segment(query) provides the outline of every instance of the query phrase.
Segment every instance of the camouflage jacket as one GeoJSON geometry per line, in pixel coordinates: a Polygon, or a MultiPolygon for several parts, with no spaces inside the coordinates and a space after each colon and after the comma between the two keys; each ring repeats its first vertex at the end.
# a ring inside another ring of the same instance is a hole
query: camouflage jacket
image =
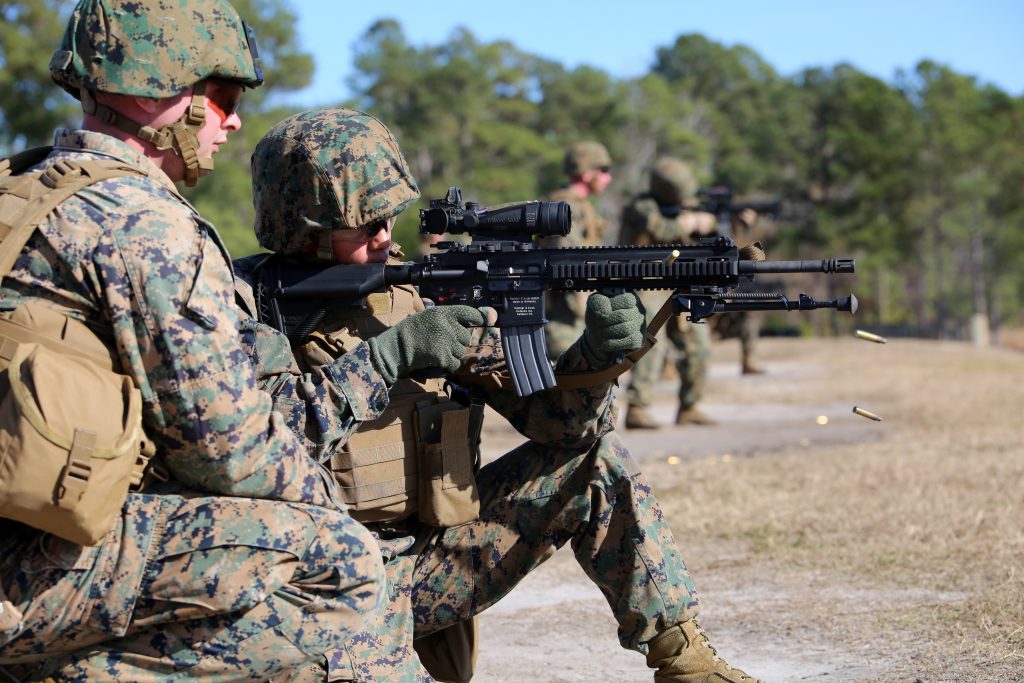
{"type": "Polygon", "coordinates": [[[602,244],[606,229],[606,223],[590,200],[581,198],[569,188],[562,188],[553,192],[546,199],[550,201],[565,201],[569,203],[572,213],[572,230],[568,236],[555,238],[548,238],[543,241],[542,246],[547,247],[562,247],[593,246],[602,244]]]}
{"type": "Polygon", "coordinates": [[[675,217],[667,217],[662,214],[655,199],[647,193],[633,198],[623,210],[620,240],[622,244],[643,245],[652,244],[687,243],[693,240],[692,230],[687,224],[689,213],[684,211],[675,217]]]}
{"type": "Polygon", "coordinates": [[[231,266],[217,233],[177,191],[170,179],[145,157],[120,140],[95,132],[58,130],[54,150],[40,168],[64,159],[113,158],[142,168],[148,176],[112,178],[95,184],[61,204],[38,228],[0,288],[0,310],[11,310],[31,298],[90,324],[119,354],[122,369],[140,389],[144,400],[144,424],[174,478],[191,488],[221,494],[333,505],[333,482],[272,410],[270,397],[258,388],[251,361],[239,341],[231,266]]]}
{"type": "MultiPolygon", "coordinates": [[[[363,342],[314,375],[300,372],[284,336],[275,330],[255,321],[243,322],[246,347],[256,367],[261,384],[273,393],[275,405],[280,405],[287,422],[295,433],[305,435],[325,456],[343,443],[360,422],[378,417],[387,405],[387,389],[370,360],[368,346],[363,342]],[[307,399],[306,396],[331,396],[332,400],[307,399]],[[309,387],[320,387],[319,393],[310,393],[309,387]]],[[[616,384],[612,383],[584,390],[539,392],[527,398],[519,398],[512,392],[482,378],[473,389],[489,405],[506,418],[517,431],[535,442],[585,450],[613,428],[616,416],[614,404],[616,384]]],[[[239,291],[247,295],[253,283],[252,267],[261,257],[245,257],[234,262],[239,291]]],[[[576,342],[556,364],[556,372],[590,370],[576,342]]],[[[498,344],[496,328],[488,327],[479,346],[498,344]]]]}
{"type": "Polygon", "coordinates": [[[258,321],[254,315],[255,306],[250,286],[245,279],[249,274],[248,267],[262,259],[247,257],[236,260],[236,296],[241,309],[239,326],[241,343],[255,368],[260,387],[272,397],[274,411],[280,413],[291,430],[305,440],[308,451],[320,457],[333,444],[344,443],[361,422],[377,419],[388,405],[388,387],[371,363],[368,345],[364,343],[314,372],[305,372],[299,368],[288,339],[283,333],[258,321]]]}

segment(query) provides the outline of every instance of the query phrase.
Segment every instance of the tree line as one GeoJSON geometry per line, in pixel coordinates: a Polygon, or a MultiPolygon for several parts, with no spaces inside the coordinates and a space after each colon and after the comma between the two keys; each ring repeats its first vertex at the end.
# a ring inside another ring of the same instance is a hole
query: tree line
{"type": "MultiPolygon", "coordinates": [[[[886,82],[844,63],[783,76],[749,47],[723,45],[698,34],[687,34],[655,50],[648,73],[623,80],[591,66],[571,68],[522,50],[509,41],[484,42],[462,28],[434,45],[412,45],[394,19],[371,24],[354,46],[355,70],[347,85],[353,97],[333,104],[357,107],[379,116],[396,134],[426,199],[442,196],[449,185],[461,185],[464,196],[485,204],[541,197],[562,182],[561,165],[565,146],[579,139],[601,140],[613,154],[615,180],[599,206],[616,231],[618,214],[630,195],[645,190],[647,166],[659,155],[673,155],[690,162],[705,185],[729,185],[745,199],[781,199],[786,209],[767,243],[769,258],[856,256],[859,266],[854,288],[863,305],[861,316],[872,324],[937,337],[964,337],[972,315],[985,314],[993,328],[1024,323],[1024,195],[1024,99],[927,59],[886,82]]],[[[256,26],[267,67],[267,86],[252,93],[243,106],[244,130],[217,157],[218,172],[190,193],[194,202],[221,230],[233,255],[254,251],[247,157],[262,133],[294,109],[274,105],[274,94],[306,86],[313,72],[313,59],[298,46],[294,15],[284,0],[240,0],[234,4],[256,26]]],[[[29,0],[0,6],[0,153],[48,141],[52,127],[76,121],[75,103],[49,86],[47,63],[71,5],[67,0],[29,0]]],[[[398,241],[415,249],[415,206],[398,222],[398,241]]]]}

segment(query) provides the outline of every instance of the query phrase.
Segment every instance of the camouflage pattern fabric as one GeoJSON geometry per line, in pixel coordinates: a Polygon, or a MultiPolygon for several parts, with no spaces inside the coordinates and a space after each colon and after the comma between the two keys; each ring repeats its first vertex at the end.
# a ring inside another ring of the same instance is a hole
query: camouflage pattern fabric
{"type": "MultiPolygon", "coordinates": [[[[700,608],[697,594],[667,522],[648,483],[614,432],[601,438],[588,450],[550,447],[531,441],[482,468],[477,477],[481,492],[480,520],[442,531],[407,521],[408,538],[391,538],[397,531],[373,524],[384,553],[391,599],[379,628],[360,634],[330,658],[330,680],[366,682],[421,683],[434,680],[421,666],[412,645],[413,639],[465,620],[495,604],[559,548],[569,542],[583,571],[601,590],[619,624],[618,635],[623,647],[646,653],[646,642],[669,626],[696,616],[700,608]]],[[[324,680],[324,672],[315,669],[279,679],[292,682],[324,680]]]]}
{"type": "MultiPolygon", "coordinates": [[[[324,664],[304,666],[286,680],[344,679],[415,682],[429,680],[410,644],[414,639],[466,618],[495,602],[559,546],[570,542],[587,574],[602,588],[619,623],[622,644],[644,652],[644,643],[666,627],[695,614],[699,606],[691,582],[659,506],[629,454],[611,432],[616,419],[614,384],[574,391],[547,391],[523,399],[487,380],[472,383],[473,400],[483,401],[504,416],[530,442],[479,471],[481,510],[478,520],[445,530],[422,525],[414,518],[368,525],[377,537],[386,561],[391,600],[383,620],[353,638],[324,664]]],[[[372,329],[359,327],[340,310],[328,315],[314,336],[336,341],[334,347],[311,342],[301,347],[295,374],[291,361],[283,358],[279,368],[264,365],[279,355],[260,351],[263,341],[274,344],[270,336],[257,334],[249,345],[251,357],[263,364],[259,373],[282,395],[302,396],[298,388],[305,378],[347,357],[358,358],[368,336],[398,321],[384,316],[398,309],[385,307],[372,329]]],[[[345,194],[334,180],[295,184],[286,176],[309,177],[287,156],[266,153],[269,148],[258,148],[253,161],[254,174],[269,176],[296,193],[274,197],[274,204],[256,199],[258,225],[264,208],[275,217],[278,205],[293,203],[300,207],[318,197],[325,205],[337,200],[340,214],[363,210],[366,193],[345,194]],[[334,199],[323,198],[324,191],[336,193],[334,199]]],[[[398,151],[385,144],[371,157],[363,156],[367,145],[336,136],[320,122],[329,123],[339,109],[302,114],[284,122],[314,155],[329,152],[328,158],[346,160],[355,153],[357,165],[393,167],[398,151]]],[[[330,405],[309,403],[306,409],[288,413],[289,428],[308,437],[318,424],[332,424],[332,416],[317,413],[330,405]]],[[[501,344],[493,325],[485,327],[468,355],[489,361],[501,344]]],[[[557,372],[591,370],[577,340],[558,358],[557,372]]],[[[268,223],[279,235],[269,239],[296,240],[292,225],[268,223]]],[[[341,174],[378,174],[378,169],[348,169],[340,163],[325,170],[341,174]]],[[[375,387],[380,375],[366,368],[356,383],[375,387]]],[[[247,259],[236,272],[252,278],[247,259]]],[[[474,380],[472,371],[453,380],[474,380]]],[[[342,114],[340,124],[360,115],[342,114]]],[[[393,291],[372,295],[392,298],[393,291]]]]}
{"type": "MultiPolygon", "coordinates": [[[[681,410],[697,404],[703,395],[706,384],[710,353],[710,336],[707,324],[693,324],[678,316],[668,321],[659,336],[661,340],[633,367],[626,395],[628,404],[632,406],[647,406],[651,404],[653,389],[660,378],[667,351],[664,339],[668,339],[678,351],[676,365],[680,381],[678,393],[681,410]]],[[[691,242],[691,236],[683,214],[673,219],[661,214],[657,202],[649,195],[641,195],[634,198],[623,211],[622,226],[623,243],[640,245],[691,242]]],[[[640,297],[648,314],[648,321],[660,308],[668,296],[663,292],[640,292],[640,297]]]]}
{"type": "MultiPolygon", "coordinates": [[[[319,621],[346,632],[363,625],[374,613],[383,576],[374,540],[337,505],[334,480],[306,452],[300,440],[271,409],[271,398],[258,389],[249,356],[239,341],[230,265],[214,229],[179,195],[170,180],[144,156],[114,138],[90,131],[57,131],[54,151],[43,166],[65,159],[113,158],[142,168],[148,175],[103,180],[63,203],[36,231],[0,289],[0,310],[12,310],[25,301],[42,302],[86,322],[119,351],[122,372],[132,377],[144,397],[144,424],[177,488],[255,499],[209,498],[199,507],[154,494],[130,496],[120,524],[98,547],[85,549],[55,565],[48,547],[54,539],[32,530],[0,534],[0,557],[22,559],[3,567],[0,584],[23,614],[45,614],[44,621],[0,642],[0,664],[44,650],[50,654],[133,634],[149,623],[163,623],[161,633],[179,629],[182,643],[192,642],[185,620],[220,619],[211,629],[229,640],[271,629],[256,642],[281,645],[288,666],[336,640],[320,641],[315,629],[301,627],[295,637],[311,637],[298,648],[285,627],[275,630],[270,613],[233,633],[229,624],[251,613],[262,598],[282,597],[259,609],[295,612],[292,619],[319,621]],[[231,583],[207,573],[219,553],[233,570],[231,583]],[[160,571],[168,572],[159,591],[150,583],[160,571]],[[181,533],[166,534],[173,521],[181,533]],[[166,599],[175,596],[195,610],[166,599]],[[280,553],[265,547],[280,541],[280,553]]],[[[125,640],[111,646],[103,679],[116,676],[131,647],[147,648],[145,641],[125,640]]],[[[145,665],[157,670],[168,661],[147,649],[145,665]]],[[[125,679],[134,678],[139,659],[125,664],[125,679]]],[[[240,644],[211,640],[210,648],[227,650],[240,644]]],[[[207,640],[197,635],[196,666],[207,640]]],[[[248,664],[241,654],[237,670],[243,675],[248,664]]]]}
{"type": "Polygon", "coordinates": [[[232,273],[216,232],[177,192],[170,180],[146,158],[115,138],[89,131],[59,131],[46,166],[65,158],[114,158],[147,169],[149,177],[115,178],[94,185],[63,203],[36,231],[0,289],[0,310],[12,310],[29,298],[68,312],[111,340],[121,355],[121,371],[132,377],[144,397],[144,424],[174,477],[195,490],[332,506],[333,483],[271,411],[271,399],[257,388],[247,354],[239,343],[232,273]]]}
{"type": "Polygon", "coordinates": [[[698,181],[688,164],[676,159],[667,157],[661,157],[655,161],[650,170],[649,181],[649,188],[651,195],[664,205],[678,205],[695,198],[698,192],[698,181]]]}
{"type": "Polygon", "coordinates": [[[50,68],[54,81],[78,99],[81,87],[93,91],[161,99],[177,95],[203,79],[212,77],[241,82],[252,87],[260,83],[241,20],[235,10],[226,0],[202,0],[196,3],[177,0],[81,0],[73,11],[61,44],[51,60],[50,68]]]}
{"type": "Polygon", "coordinates": [[[596,141],[579,141],[570,145],[565,154],[563,168],[566,175],[570,177],[579,175],[587,171],[611,165],[611,158],[606,146],[596,141]]]}
{"type": "Polygon", "coordinates": [[[346,513],[317,506],[253,499],[183,495],[161,492],[157,495],[132,494],[123,520],[97,548],[82,547],[25,529],[5,544],[8,552],[0,566],[10,600],[25,607],[26,626],[18,636],[0,648],[0,662],[46,660],[34,676],[52,675],[63,681],[117,680],[122,681],[167,680],[175,675],[192,680],[215,675],[220,681],[260,678],[296,667],[344,644],[352,632],[380,608],[384,595],[377,584],[384,581],[376,544],[364,528],[353,524],[346,513]],[[151,527],[150,546],[140,546],[139,524],[151,527]],[[132,565],[145,567],[140,576],[132,565]]]}
{"type": "MultiPolygon", "coordinates": [[[[587,292],[548,292],[546,299],[546,316],[550,322],[544,327],[550,360],[556,361],[583,332],[587,292]]],[[[569,188],[562,188],[545,197],[549,201],[567,201],[570,205],[572,216],[572,229],[569,235],[562,237],[546,237],[540,240],[540,247],[556,248],[602,245],[607,223],[599,214],[591,201],[581,198],[569,188]]]]}
{"type": "MultiPolygon", "coordinates": [[[[665,627],[698,613],[699,605],[693,585],[656,499],[627,450],[611,432],[615,419],[613,386],[570,392],[540,392],[524,399],[485,382],[475,387],[479,397],[509,420],[530,442],[483,468],[478,475],[482,508],[478,521],[441,531],[407,519],[396,526],[370,523],[385,556],[391,601],[379,626],[355,637],[330,659],[330,680],[421,682],[431,680],[419,663],[412,646],[412,640],[471,616],[496,602],[562,544],[571,543],[584,570],[602,590],[619,622],[622,645],[644,653],[644,643],[665,627]]],[[[292,412],[289,426],[298,433],[309,433],[310,425],[331,422],[312,409],[292,412]]],[[[559,360],[557,371],[590,370],[577,342],[559,360]]],[[[260,375],[273,379],[282,392],[289,373],[265,365],[260,375]]],[[[322,680],[323,670],[305,668],[286,680],[322,680]]],[[[480,346],[496,346],[496,329],[486,329],[480,346]]],[[[275,354],[259,353],[259,338],[253,348],[264,362],[275,354]]],[[[363,343],[346,354],[358,353],[363,343]]]]}
{"type": "MultiPolygon", "coordinates": [[[[679,379],[678,396],[680,408],[685,409],[695,406],[705,394],[710,358],[710,326],[706,323],[691,324],[682,316],[676,316],[668,320],[658,335],[660,341],[634,365],[626,391],[627,405],[645,407],[652,405],[654,388],[661,379],[662,369],[668,354],[668,343],[672,345],[676,351],[675,365],[679,379]]],[[[639,295],[647,311],[648,323],[667,298],[665,292],[640,292],[639,295]]]]}
{"type": "Polygon", "coordinates": [[[259,254],[234,260],[237,296],[246,302],[239,324],[241,346],[259,373],[260,388],[271,396],[274,412],[282,415],[294,434],[303,437],[308,452],[319,461],[323,461],[333,446],[346,440],[361,422],[379,418],[388,402],[388,388],[370,361],[369,348],[365,343],[332,361],[319,363],[313,372],[302,372],[296,363],[289,340],[278,331],[251,316],[256,307],[248,281],[267,255],[259,254]]]}
{"type": "Polygon", "coordinates": [[[673,218],[662,216],[657,202],[652,196],[645,194],[634,197],[625,207],[622,215],[620,240],[622,244],[639,245],[677,243],[690,243],[693,238],[692,232],[687,223],[687,216],[685,212],[673,218]]]}
{"type": "Polygon", "coordinates": [[[413,646],[415,623],[412,606],[413,577],[419,553],[430,531],[421,532],[422,539],[416,539],[416,523],[402,522],[393,527],[377,524],[370,526],[378,541],[385,559],[388,601],[384,606],[382,616],[373,626],[351,637],[344,646],[330,653],[325,664],[294,672],[277,680],[292,683],[331,681],[352,681],[370,683],[385,681],[389,683],[430,683],[435,680],[421,664],[413,646]]]}
{"type": "MultiPolygon", "coordinates": [[[[309,111],[290,117],[272,128],[259,142],[253,155],[253,200],[256,211],[255,233],[262,247],[280,254],[313,257],[322,232],[338,229],[357,228],[395,215],[419,197],[419,191],[395,140],[385,126],[372,116],[349,109],[325,109],[309,111]],[[271,160],[279,158],[302,159],[285,173],[271,160]],[[311,149],[304,141],[310,138],[328,142],[311,149]],[[338,145],[345,145],[346,154],[342,156],[333,152],[338,145]],[[371,159],[387,159],[390,163],[365,163],[371,159]]],[[[333,260],[331,252],[318,257],[333,260]]]]}
{"type": "Polygon", "coordinates": [[[499,600],[523,578],[564,544],[569,542],[582,569],[602,591],[619,625],[618,636],[623,647],[646,653],[645,642],[664,629],[698,614],[698,598],[674,539],[651,488],[628,451],[615,434],[611,432],[583,452],[529,442],[483,468],[478,475],[482,510],[479,521],[440,532],[417,562],[413,599],[417,632],[430,632],[482,611],[499,600]]]}

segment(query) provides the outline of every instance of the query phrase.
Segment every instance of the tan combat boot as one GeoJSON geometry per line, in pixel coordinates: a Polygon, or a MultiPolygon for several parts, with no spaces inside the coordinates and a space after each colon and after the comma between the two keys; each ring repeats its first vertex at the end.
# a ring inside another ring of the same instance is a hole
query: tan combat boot
{"type": "Polygon", "coordinates": [[[702,630],[693,619],[666,629],[648,643],[647,665],[655,670],[654,683],[765,683],[737,669],[732,668],[721,659],[708,641],[702,630]]]}
{"type": "Polygon", "coordinates": [[[660,429],[662,425],[641,406],[637,405],[629,405],[627,411],[625,422],[626,429],[660,429]]]}
{"type": "Polygon", "coordinates": [[[712,425],[717,422],[708,416],[694,406],[684,407],[681,406],[677,412],[676,421],[676,425],[685,425],[689,424],[700,425],[712,425]]]}

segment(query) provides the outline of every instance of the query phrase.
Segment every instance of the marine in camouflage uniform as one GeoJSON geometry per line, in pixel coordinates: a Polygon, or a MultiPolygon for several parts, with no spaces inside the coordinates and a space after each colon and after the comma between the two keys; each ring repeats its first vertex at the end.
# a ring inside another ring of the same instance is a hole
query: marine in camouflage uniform
{"type": "Polygon", "coordinates": [[[239,339],[231,266],[217,233],[178,192],[173,182],[210,168],[211,141],[221,140],[241,125],[230,104],[213,96],[262,82],[237,13],[223,0],[145,1],[86,0],[77,6],[51,68],[56,81],[87,103],[83,130],[57,130],[53,150],[40,169],[67,160],[114,159],[139,169],[140,174],[103,180],[63,202],[36,230],[0,289],[0,314],[6,316],[26,305],[41,305],[87,324],[108,344],[143,396],[143,422],[171,479],[142,493],[130,494],[114,527],[95,547],[80,546],[9,520],[0,520],[0,597],[23,616],[0,635],[0,664],[14,677],[32,680],[49,675],[60,680],[265,679],[335,651],[378,614],[383,600],[383,568],[374,538],[342,509],[332,477],[311,457],[258,386],[251,362],[239,339]],[[190,103],[205,105],[206,115],[150,132],[168,144],[167,152],[130,131],[140,127],[119,110],[135,97],[146,97],[157,112],[190,103]]]}
{"type": "MultiPolygon", "coordinates": [[[[564,170],[569,179],[568,185],[556,190],[545,198],[550,201],[566,201],[570,205],[572,217],[572,229],[569,235],[544,237],[539,243],[543,248],[593,246],[602,244],[606,230],[606,223],[593,204],[593,198],[603,193],[611,179],[611,158],[605,146],[596,141],[583,141],[572,144],[565,152],[564,170]]],[[[550,360],[555,361],[582,335],[587,294],[580,292],[548,292],[546,299],[546,315],[549,322],[544,328],[550,360]]]]}
{"type": "MultiPolygon", "coordinates": [[[[478,470],[471,481],[479,496],[479,512],[453,526],[424,521],[428,500],[411,492],[392,515],[369,523],[385,555],[391,601],[380,625],[352,639],[330,660],[330,680],[419,682],[433,680],[420,663],[412,642],[464,622],[497,602],[562,545],[569,542],[580,565],[605,596],[618,623],[622,646],[647,654],[656,681],[751,680],[719,660],[693,620],[699,609],[696,593],[666,519],[637,463],[614,433],[614,385],[606,384],[585,390],[540,392],[520,399],[481,369],[501,355],[493,312],[485,309],[468,351],[454,366],[452,396],[468,387],[471,407],[485,401],[530,441],[478,470]]],[[[346,109],[323,109],[295,115],[278,124],[261,140],[252,158],[257,238],[275,256],[256,255],[235,261],[240,297],[248,310],[260,309],[260,273],[277,259],[327,266],[356,260],[339,254],[337,242],[360,241],[359,262],[380,262],[396,253],[388,234],[395,215],[418,196],[416,185],[391,133],[372,116],[346,109]]],[[[247,343],[278,403],[296,407],[286,412],[291,428],[306,437],[334,467],[369,451],[373,467],[390,457],[396,445],[405,464],[425,468],[432,450],[405,436],[407,425],[388,417],[412,396],[420,407],[446,398],[431,395],[440,385],[392,377],[379,342],[400,328],[447,306],[412,313],[404,301],[419,300],[414,291],[395,287],[367,298],[367,310],[334,310],[291,358],[256,320],[248,323],[247,343]],[[303,400],[307,378],[337,359],[351,359],[363,369],[357,376],[334,377],[352,402],[329,413],[303,400]],[[380,440],[376,449],[352,448],[359,439],[390,429],[404,434],[397,443],[380,440]]],[[[604,368],[608,355],[595,359],[592,344],[606,324],[629,328],[619,352],[642,343],[642,316],[631,293],[611,299],[596,294],[587,305],[585,333],[558,359],[556,372],[604,368]],[[601,311],[600,304],[618,301],[627,302],[622,310],[601,311]]],[[[323,680],[324,671],[307,667],[288,680],[323,680]]],[[[462,449],[478,454],[478,431],[463,435],[462,449]]],[[[420,353],[442,344],[441,333],[419,339],[420,353]]],[[[461,450],[455,441],[442,445],[443,454],[461,450]]],[[[371,516],[385,509],[371,507],[362,513],[371,516]]]]}
{"type": "MultiPolygon", "coordinates": [[[[621,241],[625,244],[640,245],[690,242],[696,234],[706,234],[714,229],[715,218],[712,214],[687,210],[695,205],[698,187],[696,179],[689,167],[681,161],[665,157],[656,160],[650,171],[648,192],[634,197],[623,210],[621,241]]],[[[696,407],[705,390],[710,354],[710,334],[707,324],[687,322],[683,316],[673,316],[666,324],[663,333],[678,351],[676,367],[679,378],[677,424],[708,424],[712,421],[696,407]]],[[[628,406],[626,420],[626,428],[653,429],[662,426],[646,410],[653,400],[652,393],[660,378],[667,351],[665,343],[655,345],[633,368],[626,394],[628,406]]],[[[668,297],[658,292],[644,292],[640,295],[649,316],[653,316],[668,297]]]]}
{"type": "MultiPolygon", "coordinates": [[[[762,314],[757,312],[737,311],[718,313],[710,318],[711,329],[721,340],[738,339],[741,349],[740,372],[745,375],[763,374],[765,370],[754,361],[762,314]]],[[[731,215],[731,237],[741,246],[755,243],[762,243],[766,235],[764,230],[759,224],[758,214],[750,208],[731,215]]],[[[770,286],[762,281],[758,288],[770,287],[766,291],[771,291],[770,286]]]]}

